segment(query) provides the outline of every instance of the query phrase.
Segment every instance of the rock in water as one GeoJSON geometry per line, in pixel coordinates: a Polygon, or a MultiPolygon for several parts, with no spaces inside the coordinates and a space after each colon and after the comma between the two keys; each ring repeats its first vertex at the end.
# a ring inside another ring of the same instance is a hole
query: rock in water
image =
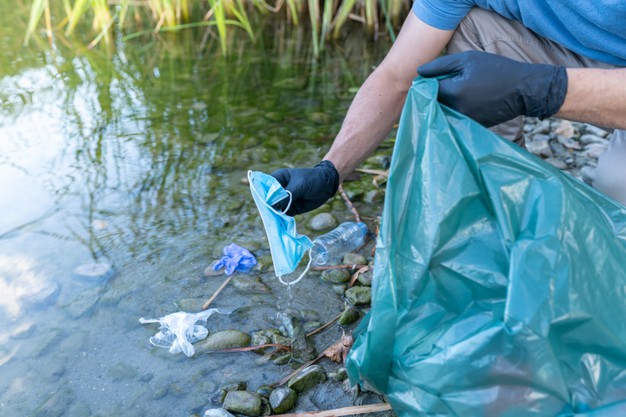
{"type": "Polygon", "coordinates": [[[111,264],[104,262],[98,262],[94,263],[90,263],[84,264],[78,267],[73,271],[75,276],[82,279],[95,280],[105,280],[111,277],[113,273],[113,268],[111,264]]]}
{"type": "Polygon", "coordinates": [[[311,218],[308,224],[309,229],[316,231],[323,231],[332,228],[338,224],[337,219],[330,213],[320,213],[311,218]]]}
{"type": "Polygon", "coordinates": [[[230,391],[226,396],[223,406],[225,410],[235,413],[242,414],[255,417],[261,415],[262,411],[262,402],[261,397],[259,394],[246,391],[230,391]]]}
{"type": "Polygon", "coordinates": [[[321,383],[326,381],[326,375],[322,369],[318,365],[314,365],[304,369],[301,373],[300,373],[289,380],[288,387],[300,393],[304,392],[313,387],[321,383]]]}
{"type": "Polygon", "coordinates": [[[226,330],[224,331],[218,332],[211,335],[202,341],[199,342],[194,345],[196,352],[196,354],[205,353],[212,350],[250,346],[251,336],[238,330],[226,330]]]}
{"type": "Polygon", "coordinates": [[[269,400],[272,408],[275,414],[282,414],[287,412],[294,408],[297,400],[297,394],[293,389],[289,388],[278,388],[271,393],[269,400]]]}

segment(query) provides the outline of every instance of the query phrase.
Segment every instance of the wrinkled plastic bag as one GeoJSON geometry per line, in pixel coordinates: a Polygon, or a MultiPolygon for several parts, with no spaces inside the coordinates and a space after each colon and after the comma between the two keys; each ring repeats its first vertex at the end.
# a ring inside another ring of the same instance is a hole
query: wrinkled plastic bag
{"type": "Polygon", "coordinates": [[[232,243],[223,248],[223,256],[213,264],[213,270],[217,271],[223,268],[226,275],[232,275],[235,271],[246,272],[256,265],[257,261],[253,254],[248,250],[234,243],[232,243]]]}
{"type": "Polygon", "coordinates": [[[309,237],[297,233],[296,221],[294,218],[274,209],[272,205],[286,198],[292,197],[273,176],[257,171],[249,171],[248,176],[251,193],[263,222],[271,252],[275,275],[280,278],[295,271],[304,254],[314,246],[309,237]]]}
{"type": "Polygon", "coordinates": [[[192,343],[206,338],[208,334],[208,330],[202,326],[195,323],[202,322],[206,323],[209,317],[215,313],[220,313],[219,309],[209,309],[198,313],[176,312],[157,319],[149,319],[139,318],[140,324],[153,323],[160,323],[159,332],[149,339],[150,343],[155,346],[164,348],[168,348],[170,353],[174,354],[182,352],[188,357],[194,356],[195,350],[192,343]]]}
{"type": "Polygon", "coordinates": [[[411,88],[402,115],[390,170],[380,233],[376,250],[372,309],[356,330],[357,336],[346,365],[352,382],[364,384],[386,395],[399,416],[511,416],[626,416],[626,209],[600,193],[487,130],[471,120],[436,103],[437,81],[417,78],[411,88]]]}

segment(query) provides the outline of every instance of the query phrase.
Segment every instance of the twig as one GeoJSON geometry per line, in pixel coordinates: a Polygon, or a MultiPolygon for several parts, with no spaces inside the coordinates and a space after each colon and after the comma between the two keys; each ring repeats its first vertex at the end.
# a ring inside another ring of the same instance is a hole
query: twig
{"type": "Polygon", "coordinates": [[[358,278],[360,274],[361,274],[368,271],[370,267],[368,266],[364,266],[360,268],[351,276],[351,278],[349,282],[349,287],[352,287],[358,278]]]}
{"type": "Polygon", "coordinates": [[[322,331],[326,328],[332,324],[337,321],[343,312],[341,313],[340,313],[333,319],[327,323],[318,328],[307,334],[305,335],[308,337],[310,337],[322,331]]]}
{"type": "Polygon", "coordinates": [[[345,201],[348,207],[353,213],[355,216],[356,222],[361,222],[361,220],[360,216],[358,212],[349,198],[345,192],[341,184],[338,189],[341,194],[342,197],[345,201]]]}
{"type": "Polygon", "coordinates": [[[201,309],[205,310],[210,305],[217,296],[224,288],[230,281],[234,275],[234,274],[228,277],[215,292],[204,304],[201,309]]]}
{"type": "Polygon", "coordinates": [[[340,265],[322,266],[313,267],[309,268],[312,270],[321,271],[335,269],[359,269],[368,265],[354,264],[344,264],[340,265]]]}
{"type": "Polygon", "coordinates": [[[276,415],[272,417],[332,417],[349,416],[370,413],[388,411],[392,409],[389,403],[382,403],[381,404],[377,404],[357,406],[348,407],[331,410],[319,411],[314,412],[294,413],[276,415]]]}
{"type": "Polygon", "coordinates": [[[379,176],[389,176],[389,170],[381,170],[367,169],[357,168],[356,171],[373,175],[379,176]]]}

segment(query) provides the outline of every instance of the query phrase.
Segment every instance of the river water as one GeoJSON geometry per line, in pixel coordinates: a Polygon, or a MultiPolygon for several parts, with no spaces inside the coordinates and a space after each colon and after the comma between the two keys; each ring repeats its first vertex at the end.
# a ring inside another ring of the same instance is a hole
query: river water
{"type": "MultiPolygon", "coordinates": [[[[27,9],[17,16],[6,4],[0,14],[0,225],[0,416],[187,416],[211,406],[210,396],[221,386],[232,381],[246,381],[250,389],[276,381],[292,370],[291,365],[260,364],[258,355],[248,352],[185,357],[151,345],[148,341],[158,326],[139,324],[139,317],[158,318],[181,309],[181,300],[196,299],[198,308],[216,289],[225,277],[205,278],[203,271],[231,241],[252,250],[264,264],[254,272],[272,291],[250,295],[228,286],[213,304],[234,313],[209,319],[209,330],[237,329],[246,332],[277,326],[276,313],[287,310],[314,310],[324,323],[344,309],[344,301],[314,273],[288,292],[272,274],[264,231],[244,178],[248,169],[268,172],[283,166],[311,166],[323,156],[338,128],[354,93],[388,48],[384,42],[370,44],[355,36],[340,47],[331,46],[315,61],[305,31],[275,28],[260,37],[254,48],[236,37],[230,45],[232,54],[225,60],[214,47],[204,47],[202,31],[166,35],[156,42],[144,38],[88,51],[77,41],[56,40],[52,49],[42,37],[22,48],[27,9]],[[77,267],[94,262],[109,263],[115,271],[101,279],[89,279],[75,273],[77,267]]],[[[353,404],[340,383],[331,383],[301,398],[297,409],[314,410],[353,404]]],[[[327,206],[339,220],[352,220],[352,214],[338,197],[327,206]]],[[[383,203],[375,201],[359,206],[372,228],[383,203]]],[[[316,346],[327,346],[342,335],[337,326],[317,337],[316,346]]],[[[305,226],[310,215],[297,218],[301,233],[312,234],[305,226]]],[[[372,177],[364,176],[355,186],[367,187],[372,177]]]]}

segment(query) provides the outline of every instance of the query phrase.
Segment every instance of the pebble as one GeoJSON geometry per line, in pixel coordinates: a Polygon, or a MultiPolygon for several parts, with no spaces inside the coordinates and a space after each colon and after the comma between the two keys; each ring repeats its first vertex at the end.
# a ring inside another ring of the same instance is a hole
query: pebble
{"type": "Polygon", "coordinates": [[[229,348],[245,347],[250,345],[251,337],[246,333],[236,330],[225,330],[210,335],[205,339],[195,344],[196,355],[213,350],[229,348]]]}
{"type": "Polygon", "coordinates": [[[330,213],[319,213],[311,218],[308,223],[308,228],[314,231],[324,231],[335,227],[338,223],[337,219],[330,213]]]}
{"type": "Polygon", "coordinates": [[[297,399],[297,395],[296,391],[290,388],[278,388],[272,392],[269,398],[269,402],[275,414],[282,414],[287,412],[291,410],[295,407],[297,399]]]}
{"type": "Polygon", "coordinates": [[[544,140],[528,142],[527,141],[526,146],[527,150],[532,153],[539,156],[548,158],[554,156],[548,141],[544,140]]]}
{"type": "Polygon", "coordinates": [[[603,137],[591,134],[585,134],[581,136],[580,141],[582,144],[587,145],[591,143],[608,143],[608,140],[603,137]]]}
{"type": "Polygon", "coordinates": [[[327,377],[322,368],[316,365],[314,365],[306,368],[297,375],[291,378],[288,383],[288,387],[299,393],[305,392],[306,391],[321,383],[326,381],[327,377]]]}
{"type": "Polygon", "coordinates": [[[275,389],[268,385],[263,385],[259,387],[256,392],[263,397],[269,399],[272,392],[275,389]]]}
{"type": "Polygon", "coordinates": [[[208,410],[204,413],[204,417],[235,417],[233,414],[227,411],[222,408],[217,408],[208,410]]]}
{"type": "Polygon", "coordinates": [[[232,391],[247,390],[247,383],[244,381],[237,381],[223,386],[219,388],[217,392],[211,396],[211,401],[214,403],[223,403],[224,400],[228,392],[232,391]]]}
{"type": "Polygon", "coordinates": [[[353,323],[359,319],[360,315],[360,314],[359,310],[351,306],[348,306],[341,315],[338,320],[338,324],[343,325],[349,325],[353,323]]]}
{"type": "Polygon", "coordinates": [[[76,277],[81,279],[96,280],[103,280],[107,279],[111,277],[113,273],[113,268],[111,264],[104,262],[96,262],[94,263],[89,263],[81,265],[74,269],[73,273],[76,277]]]}
{"type": "Polygon", "coordinates": [[[553,157],[551,158],[546,159],[546,161],[555,167],[559,169],[563,170],[567,168],[567,166],[563,160],[553,157]]]}
{"type": "Polygon", "coordinates": [[[608,132],[605,130],[601,128],[591,125],[586,125],[585,127],[585,131],[590,134],[600,137],[605,138],[608,136],[608,132]]]}
{"type": "Polygon", "coordinates": [[[579,142],[575,140],[574,141],[571,137],[561,136],[563,135],[558,135],[557,137],[557,141],[567,148],[570,149],[580,150],[582,148],[579,142]]]}
{"type": "Polygon", "coordinates": [[[366,287],[360,286],[358,287],[354,287],[350,288],[345,292],[345,296],[348,302],[353,305],[362,305],[371,303],[371,287],[366,287]]]}
{"type": "Polygon", "coordinates": [[[343,258],[342,262],[346,265],[367,265],[367,259],[362,255],[355,253],[347,253],[343,258]]]}
{"type": "Polygon", "coordinates": [[[271,293],[270,288],[264,283],[261,280],[258,276],[240,275],[236,275],[232,281],[233,286],[238,290],[243,293],[250,294],[266,294],[271,293]]]}
{"type": "Polygon", "coordinates": [[[598,159],[603,152],[607,149],[608,145],[609,144],[595,143],[591,143],[586,146],[585,145],[585,149],[583,153],[586,157],[594,159],[598,159]]]}
{"type": "Polygon", "coordinates": [[[357,281],[362,285],[365,286],[370,287],[372,286],[373,276],[373,272],[371,266],[370,269],[358,275],[357,281]]]}
{"type": "Polygon", "coordinates": [[[247,416],[254,416],[252,417],[260,416],[262,412],[262,403],[261,396],[256,393],[245,391],[238,391],[229,391],[224,400],[223,408],[228,411],[237,414],[243,414],[247,416]]]}
{"type": "Polygon", "coordinates": [[[326,282],[329,282],[335,284],[340,284],[347,283],[350,279],[350,273],[345,269],[329,269],[323,271],[321,275],[321,279],[326,282]]]}

